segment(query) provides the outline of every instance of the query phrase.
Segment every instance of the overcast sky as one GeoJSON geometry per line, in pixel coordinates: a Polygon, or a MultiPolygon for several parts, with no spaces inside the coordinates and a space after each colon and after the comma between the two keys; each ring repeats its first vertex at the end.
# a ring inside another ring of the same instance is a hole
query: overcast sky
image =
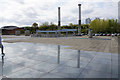
{"type": "Polygon", "coordinates": [[[68,25],[70,23],[77,24],[78,22],[78,15],[79,17],[78,8],[78,4],[82,4],[81,9],[82,7],[82,23],[85,23],[85,19],[87,18],[91,18],[92,20],[96,17],[107,19],[113,19],[111,18],[117,19],[118,17],[118,2],[119,0],[85,0],[0,0],[0,27],[8,25],[21,26],[21,27],[25,26],[29,26],[36,22],[40,25],[41,24],[44,22],[52,22],[56,24],[57,24],[58,20],[58,7],[61,7],[61,19],[62,25],[68,25]]]}

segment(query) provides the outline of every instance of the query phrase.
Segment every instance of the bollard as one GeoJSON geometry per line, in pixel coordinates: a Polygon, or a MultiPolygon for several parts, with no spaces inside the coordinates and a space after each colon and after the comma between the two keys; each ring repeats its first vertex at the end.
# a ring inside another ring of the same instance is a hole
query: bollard
{"type": "Polygon", "coordinates": [[[60,62],[60,45],[58,45],[58,65],[60,62]]]}
{"type": "Polygon", "coordinates": [[[89,38],[92,38],[93,37],[92,32],[94,30],[90,29],[89,30],[88,35],[89,33],[89,38]]]}
{"type": "Polygon", "coordinates": [[[78,60],[77,63],[78,61],[77,67],[80,68],[80,50],[78,50],[78,60]]]}
{"type": "Polygon", "coordinates": [[[68,30],[66,33],[66,37],[68,37],[68,30]]]}

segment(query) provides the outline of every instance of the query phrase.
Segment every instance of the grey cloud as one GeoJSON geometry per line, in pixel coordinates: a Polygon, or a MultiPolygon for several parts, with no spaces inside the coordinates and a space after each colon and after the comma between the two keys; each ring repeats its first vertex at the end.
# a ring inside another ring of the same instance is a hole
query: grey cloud
{"type": "Polygon", "coordinates": [[[44,6],[38,7],[42,10],[48,10],[50,7],[51,6],[46,4],[44,6]]]}
{"type": "MultiPolygon", "coordinates": [[[[41,22],[37,19],[27,19],[29,18],[23,19],[19,19],[22,17],[18,16],[15,16],[15,18],[7,19],[9,18],[1,18],[0,22],[5,23],[6,23],[7,26],[7,23],[11,23],[15,23],[19,25],[32,25],[32,23],[37,22],[41,22]]],[[[13,24],[13,25],[14,25],[15,24],[13,24]]]]}
{"type": "Polygon", "coordinates": [[[85,14],[83,15],[90,14],[95,11],[92,9],[88,9],[86,10],[85,10],[81,13],[85,14]]]}
{"type": "MultiPolygon", "coordinates": [[[[9,2],[2,4],[4,3],[1,3],[1,7],[3,7],[0,9],[6,9],[6,13],[8,13],[8,14],[6,14],[7,16],[3,15],[3,21],[5,23],[15,23],[19,25],[33,25],[31,24],[35,22],[42,23],[46,21],[51,22],[52,22],[57,24],[58,20],[57,9],[58,5],[52,5],[48,3],[44,4],[46,3],[42,4],[43,3],[39,4],[39,3],[35,5],[36,4],[30,5],[33,3],[29,4],[25,3],[24,0],[13,0],[16,1],[18,3],[20,3],[20,5],[16,4],[19,5],[15,7],[15,10],[11,10],[10,13],[9,12],[9,10],[5,7],[7,6],[9,2]],[[13,16],[13,17],[10,16],[14,15],[13,16]],[[6,17],[8,16],[8,18],[6,17]],[[25,5],[22,5],[23,4],[25,5]],[[19,9],[21,10],[18,10],[19,9]],[[42,12],[39,12],[40,11],[42,12]]],[[[85,18],[90,17],[90,18],[93,17],[100,16],[106,18],[104,17],[110,18],[112,16],[116,16],[116,15],[112,13],[106,14],[109,12],[113,12],[115,10],[112,6],[110,10],[108,10],[106,9],[105,5],[103,9],[106,10],[106,11],[101,14],[98,13],[103,10],[100,8],[99,9],[97,8],[99,5],[96,7],[94,4],[92,7],[88,7],[86,5],[84,9],[84,7],[82,7],[82,22],[83,22],[85,18]]],[[[78,9],[79,11],[78,7],[74,7],[73,5],[73,7],[68,5],[70,7],[65,6],[65,7],[61,5],[61,14],[63,13],[62,17],[61,15],[62,24],[69,24],[69,22],[72,22],[74,24],[78,24],[78,9]],[[67,10],[63,12],[63,8],[67,8],[69,9],[65,9],[67,10]]],[[[87,5],[92,5],[88,3],[89,4],[84,4],[87,5]]],[[[14,5],[12,6],[13,8],[11,9],[14,9],[14,5]]],[[[0,22],[2,19],[2,18],[0,18],[0,22]]]]}
{"type": "Polygon", "coordinates": [[[73,13],[78,13],[78,9],[77,8],[70,11],[73,13]]]}
{"type": "Polygon", "coordinates": [[[77,21],[78,19],[76,17],[73,17],[73,16],[70,17],[70,16],[63,17],[62,22],[64,24],[66,25],[66,24],[73,23],[73,24],[77,24],[78,21],[77,21]],[[65,24],[65,23],[67,23],[65,24]]]}
{"type": "Polygon", "coordinates": [[[13,0],[16,1],[17,3],[24,4],[25,4],[24,1],[25,0],[13,0]]]}
{"type": "Polygon", "coordinates": [[[23,13],[26,17],[31,18],[37,18],[37,16],[39,16],[37,12],[36,12],[34,8],[30,7],[30,8],[25,9],[27,10],[23,10],[23,13]]]}

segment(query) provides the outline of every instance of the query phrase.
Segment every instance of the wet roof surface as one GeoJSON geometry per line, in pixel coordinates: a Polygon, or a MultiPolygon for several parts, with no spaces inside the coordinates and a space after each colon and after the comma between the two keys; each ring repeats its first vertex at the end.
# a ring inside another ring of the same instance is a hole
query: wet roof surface
{"type": "MultiPolygon", "coordinates": [[[[57,64],[57,53],[58,47],[57,45],[53,45],[29,43],[4,43],[5,51],[6,55],[4,59],[3,74],[5,76],[9,78],[118,78],[119,75],[120,77],[120,74],[118,74],[118,54],[106,53],[101,52],[97,52],[91,51],[92,52],[85,51],[81,51],[80,56],[80,68],[77,68],[77,50],[65,49],[67,46],[60,46],[60,64],[57,64]]],[[[2,64],[0,61],[0,78],[2,78],[2,64]]]]}

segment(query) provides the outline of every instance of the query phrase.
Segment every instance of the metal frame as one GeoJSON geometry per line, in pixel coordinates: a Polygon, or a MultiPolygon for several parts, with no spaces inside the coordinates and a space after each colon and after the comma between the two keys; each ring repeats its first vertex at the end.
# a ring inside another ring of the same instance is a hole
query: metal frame
{"type": "Polygon", "coordinates": [[[51,32],[56,34],[56,37],[58,37],[58,33],[61,32],[66,32],[66,38],[68,36],[68,32],[71,32],[72,31],[74,35],[76,30],[77,32],[77,29],[63,29],[61,30],[51,30],[47,31],[37,30],[36,33],[37,35],[39,32],[43,32],[47,33],[47,37],[49,34],[50,32],[51,34],[51,32]]]}

